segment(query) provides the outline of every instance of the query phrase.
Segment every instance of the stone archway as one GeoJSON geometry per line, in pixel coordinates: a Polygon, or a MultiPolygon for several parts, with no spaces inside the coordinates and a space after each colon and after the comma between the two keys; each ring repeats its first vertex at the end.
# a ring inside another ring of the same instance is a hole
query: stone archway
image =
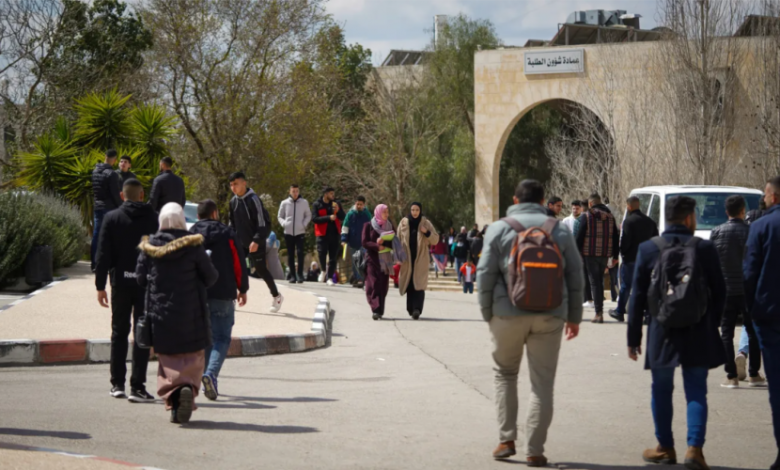
{"type": "MultiPolygon", "coordinates": [[[[584,71],[564,74],[526,75],[524,69],[524,49],[485,51],[478,52],[475,57],[475,115],[476,131],[475,212],[476,220],[480,225],[489,224],[499,218],[499,174],[501,158],[508,138],[517,123],[534,107],[553,100],[564,100],[574,102],[592,111],[602,122],[606,122],[599,108],[590,105],[602,97],[597,95],[609,93],[609,101],[613,110],[625,109],[626,93],[621,92],[621,83],[599,86],[607,66],[614,66],[615,61],[606,55],[615,53],[614,47],[637,48],[635,53],[641,54],[647,43],[611,46],[599,45],[581,47],[584,60],[584,71]]],[[[564,50],[557,48],[533,48],[533,52],[551,52],[557,54],[564,50]]],[[[625,132],[619,124],[612,130],[620,134],[625,132]]],[[[613,141],[620,142],[625,139],[612,135],[613,141]]]]}

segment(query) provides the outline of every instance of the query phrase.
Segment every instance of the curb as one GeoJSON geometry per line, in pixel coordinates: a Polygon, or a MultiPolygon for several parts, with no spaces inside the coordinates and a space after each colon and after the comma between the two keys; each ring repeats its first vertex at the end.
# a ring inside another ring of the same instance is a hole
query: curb
{"type": "MultiPolygon", "coordinates": [[[[85,339],[42,340],[20,339],[0,340],[0,367],[9,366],[103,363],[109,362],[111,341],[107,339],[89,340],[85,339]]],[[[326,297],[317,296],[318,302],[310,333],[300,334],[255,336],[232,337],[227,357],[245,357],[302,352],[320,348],[326,345],[331,315],[330,302],[326,297]]],[[[128,362],[132,357],[132,343],[128,348],[128,362]]],[[[27,298],[32,296],[54,284],[54,283],[31,294],[27,298]]],[[[317,295],[311,292],[304,292],[313,295],[317,295]]]]}
{"type": "Polygon", "coordinates": [[[33,452],[52,453],[67,457],[90,460],[95,460],[129,467],[140,470],[162,470],[154,467],[147,467],[108,458],[91,455],[73,453],[50,448],[29,446],[2,442],[0,442],[0,450],[11,450],[33,452]]]}

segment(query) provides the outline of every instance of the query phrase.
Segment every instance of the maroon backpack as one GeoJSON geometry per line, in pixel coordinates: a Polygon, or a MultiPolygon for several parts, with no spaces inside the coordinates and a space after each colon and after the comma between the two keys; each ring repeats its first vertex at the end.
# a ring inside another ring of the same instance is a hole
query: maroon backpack
{"type": "Polygon", "coordinates": [[[553,238],[552,233],[559,220],[549,217],[541,227],[532,227],[527,229],[514,218],[508,217],[501,220],[507,223],[516,231],[517,235],[513,244],[508,265],[508,295],[513,305],[520,309],[537,312],[543,312],[552,310],[560,306],[563,300],[563,259],[557,244],[553,238]]]}

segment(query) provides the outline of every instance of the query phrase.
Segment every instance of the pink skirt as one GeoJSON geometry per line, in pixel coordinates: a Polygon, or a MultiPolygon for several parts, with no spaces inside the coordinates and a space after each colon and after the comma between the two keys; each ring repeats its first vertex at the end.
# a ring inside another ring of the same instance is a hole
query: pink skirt
{"type": "MultiPolygon", "coordinates": [[[[197,397],[199,390],[205,366],[205,351],[202,350],[197,352],[191,353],[172,355],[157,354],[158,362],[157,391],[159,397],[165,400],[165,404],[166,410],[172,410],[171,396],[177,389],[185,385],[191,386],[193,393],[193,397],[197,397]]],[[[197,409],[193,402],[193,410],[197,409]]]]}

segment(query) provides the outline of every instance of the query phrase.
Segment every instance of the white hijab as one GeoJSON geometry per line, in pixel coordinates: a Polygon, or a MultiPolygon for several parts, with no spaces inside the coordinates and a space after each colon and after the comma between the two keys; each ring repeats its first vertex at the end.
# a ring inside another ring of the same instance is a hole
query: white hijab
{"type": "Polygon", "coordinates": [[[170,202],[163,207],[159,215],[159,226],[160,230],[171,229],[177,229],[186,230],[186,220],[184,216],[183,209],[178,203],[170,202]]]}

